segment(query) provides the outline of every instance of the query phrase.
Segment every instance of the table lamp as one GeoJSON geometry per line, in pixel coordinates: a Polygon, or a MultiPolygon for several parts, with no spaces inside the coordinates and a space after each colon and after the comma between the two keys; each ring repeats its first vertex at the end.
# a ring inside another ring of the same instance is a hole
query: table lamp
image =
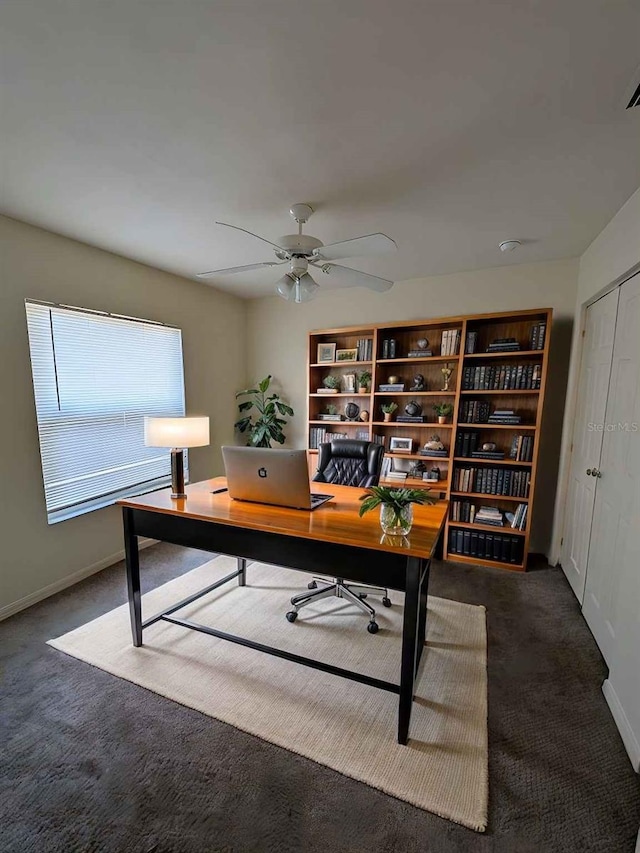
{"type": "Polygon", "coordinates": [[[209,417],[144,417],[144,441],[146,446],[171,448],[171,454],[172,498],[186,498],[184,478],[184,458],[183,449],[192,447],[205,446],[210,443],[209,430],[209,417]]]}

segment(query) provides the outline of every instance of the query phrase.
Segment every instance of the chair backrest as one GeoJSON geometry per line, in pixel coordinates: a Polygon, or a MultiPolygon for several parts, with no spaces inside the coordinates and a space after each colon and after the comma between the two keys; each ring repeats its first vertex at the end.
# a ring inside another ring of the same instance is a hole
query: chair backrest
{"type": "Polygon", "coordinates": [[[319,448],[317,472],[313,478],[314,481],[366,488],[378,484],[383,460],[384,448],[381,444],[367,441],[346,439],[336,439],[329,442],[322,443],[319,448]]]}

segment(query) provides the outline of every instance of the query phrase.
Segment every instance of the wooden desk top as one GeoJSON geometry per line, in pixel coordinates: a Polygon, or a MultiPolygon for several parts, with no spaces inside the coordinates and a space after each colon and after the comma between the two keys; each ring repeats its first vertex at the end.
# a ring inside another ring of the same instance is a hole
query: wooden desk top
{"type": "Polygon", "coordinates": [[[312,482],[312,492],[334,495],[333,499],[312,512],[230,499],[228,492],[211,495],[211,490],[226,486],[226,478],[219,477],[187,486],[185,499],[171,499],[169,488],[132,498],[118,501],[119,505],[138,510],[145,510],[285,535],[323,541],[424,558],[431,557],[446,517],[448,503],[443,500],[432,506],[414,505],[414,524],[408,536],[401,539],[383,535],[379,521],[379,510],[375,510],[359,518],[360,497],[365,489],[312,482]]]}

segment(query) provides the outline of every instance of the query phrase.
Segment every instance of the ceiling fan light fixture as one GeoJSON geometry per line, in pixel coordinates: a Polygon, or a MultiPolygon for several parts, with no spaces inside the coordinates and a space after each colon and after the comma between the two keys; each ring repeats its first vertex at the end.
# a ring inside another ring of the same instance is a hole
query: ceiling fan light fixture
{"type": "Polygon", "coordinates": [[[295,296],[295,288],[296,282],[288,272],[276,283],[275,291],[282,298],[288,301],[293,301],[295,296]]]}

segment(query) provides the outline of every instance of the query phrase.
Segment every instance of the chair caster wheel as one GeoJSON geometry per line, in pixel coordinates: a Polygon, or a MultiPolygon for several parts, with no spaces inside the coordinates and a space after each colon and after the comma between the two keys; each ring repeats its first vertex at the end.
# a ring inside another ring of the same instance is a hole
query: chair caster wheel
{"type": "Polygon", "coordinates": [[[359,600],[365,600],[367,598],[367,594],[360,593],[358,597],[361,599],[359,600]]]}
{"type": "Polygon", "coordinates": [[[286,613],[286,618],[290,623],[294,623],[298,617],[298,613],[295,611],[290,611],[286,613]]]}
{"type": "Polygon", "coordinates": [[[379,628],[378,624],[376,622],[372,621],[373,622],[368,623],[367,628],[368,632],[372,634],[374,634],[378,632],[379,628]]]}
{"type": "Polygon", "coordinates": [[[383,606],[387,607],[391,607],[392,606],[392,602],[391,601],[388,597],[384,597],[382,600],[382,602],[383,606]]]}
{"type": "Polygon", "coordinates": [[[312,590],[317,588],[317,582],[314,580],[313,580],[307,584],[308,588],[308,589],[312,590]]]}

